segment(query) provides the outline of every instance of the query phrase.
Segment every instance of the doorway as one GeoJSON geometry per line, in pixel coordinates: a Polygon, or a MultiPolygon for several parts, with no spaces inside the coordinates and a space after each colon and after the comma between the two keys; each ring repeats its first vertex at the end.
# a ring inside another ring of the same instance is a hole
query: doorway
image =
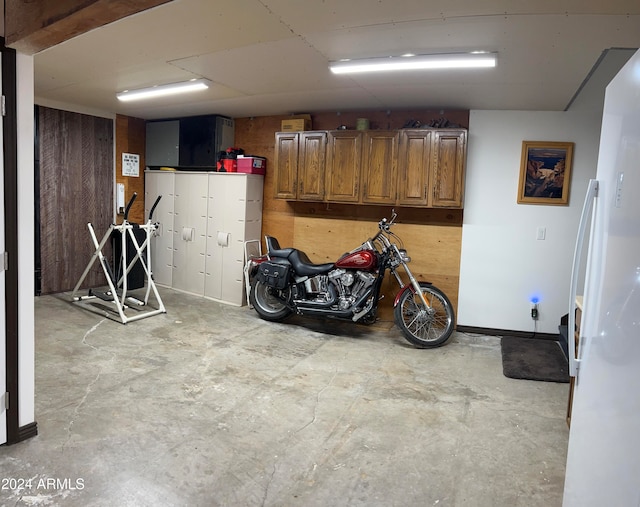
{"type": "MultiPolygon", "coordinates": [[[[0,229],[2,232],[0,235],[0,394],[0,445],[5,444],[7,440],[7,428],[6,407],[7,403],[6,376],[6,325],[5,292],[6,288],[5,279],[5,227],[4,216],[5,212],[4,185],[4,142],[0,146],[0,229]]],[[[2,78],[1,69],[2,56],[0,53],[0,93],[3,93],[1,89],[2,78]]],[[[0,122],[0,138],[4,139],[2,122],[0,122]]]]}

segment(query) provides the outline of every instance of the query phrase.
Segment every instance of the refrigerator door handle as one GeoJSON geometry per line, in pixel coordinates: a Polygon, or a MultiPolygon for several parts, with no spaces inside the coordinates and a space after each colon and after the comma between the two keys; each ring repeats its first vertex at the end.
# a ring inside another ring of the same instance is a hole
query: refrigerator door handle
{"type": "Polygon", "coordinates": [[[576,355],[575,338],[575,319],[577,288],[579,266],[583,248],[587,223],[589,222],[589,216],[598,193],[598,181],[592,178],[589,182],[580,220],[574,253],[571,277],[568,323],[568,329],[569,371],[569,376],[576,377],[581,359],[576,355]]]}

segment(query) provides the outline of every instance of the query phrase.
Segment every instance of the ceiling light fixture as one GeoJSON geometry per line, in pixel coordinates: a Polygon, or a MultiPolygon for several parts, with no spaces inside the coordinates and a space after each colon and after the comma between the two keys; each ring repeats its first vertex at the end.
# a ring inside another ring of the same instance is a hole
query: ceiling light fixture
{"type": "Polygon", "coordinates": [[[416,70],[471,68],[488,68],[496,66],[497,58],[497,53],[476,51],[471,53],[462,53],[419,55],[413,55],[407,54],[402,56],[380,57],[366,59],[342,60],[335,62],[331,62],[329,68],[335,74],[416,70]]]}
{"type": "Polygon", "coordinates": [[[130,101],[146,99],[160,97],[189,92],[207,89],[210,82],[206,79],[193,79],[188,81],[155,86],[136,90],[126,90],[116,94],[119,101],[130,101]]]}

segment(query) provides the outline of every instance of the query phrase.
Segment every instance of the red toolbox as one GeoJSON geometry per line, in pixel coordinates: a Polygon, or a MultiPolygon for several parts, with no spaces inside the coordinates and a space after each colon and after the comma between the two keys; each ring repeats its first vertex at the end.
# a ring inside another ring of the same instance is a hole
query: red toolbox
{"type": "Polygon", "coordinates": [[[237,172],[242,173],[257,174],[264,175],[266,171],[266,158],[262,157],[250,156],[238,156],[237,161],[237,172]]]}

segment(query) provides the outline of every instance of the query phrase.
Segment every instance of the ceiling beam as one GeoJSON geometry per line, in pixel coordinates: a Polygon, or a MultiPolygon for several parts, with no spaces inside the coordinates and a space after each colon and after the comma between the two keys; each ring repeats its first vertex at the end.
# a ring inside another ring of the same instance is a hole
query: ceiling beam
{"type": "Polygon", "coordinates": [[[168,2],[173,0],[59,0],[52,2],[25,0],[5,0],[5,33],[6,45],[22,53],[31,55],[91,30],[128,16],[168,2]]]}

